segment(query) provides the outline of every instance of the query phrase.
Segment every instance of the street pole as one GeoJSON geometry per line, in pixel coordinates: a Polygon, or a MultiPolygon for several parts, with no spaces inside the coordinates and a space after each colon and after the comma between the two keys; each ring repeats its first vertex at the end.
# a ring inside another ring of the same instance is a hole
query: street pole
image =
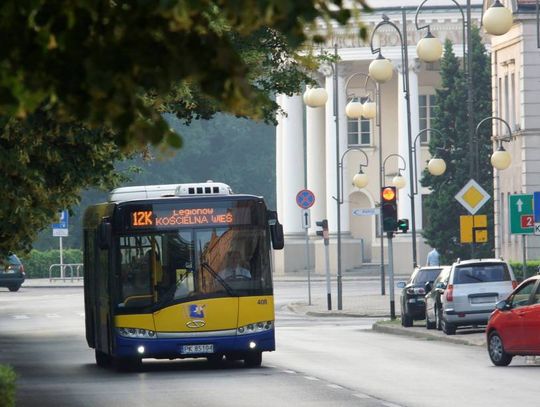
{"type": "Polygon", "coordinates": [[[388,244],[388,260],[389,280],[390,302],[390,309],[391,319],[394,320],[396,319],[395,309],[394,290],[394,278],[393,255],[393,232],[387,232],[388,244]]]}
{"type": "Polygon", "coordinates": [[[311,281],[310,277],[311,271],[310,257],[309,242],[308,230],[306,227],[305,229],[306,252],[307,277],[308,279],[308,305],[312,305],[311,296],[311,281]]]}
{"type": "Polygon", "coordinates": [[[413,262],[413,269],[417,267],[416,232],[415,209],[415,196],[413,192],[415,189],[415,182],[413,170],[413,161],[411,123],[411,109],[410,104],[409,81],[408,54],[407,32],[406,15],[405,8],[402,8],[402,22],[403,26],[402,51],[403,68],[402,72],[404,81],[404,90],[406,102],[407,118],[407,131],[409,151],[409,175],[410,189],[411,221],[412,248],[413,262]]]}
{"type": "Polygon", "coordinates": [[[527,277],[527,272],[526,253],[526,235],[524,234],[522,235],[522,239],[523,261],[523,279],[524,281],[527,277]]]}
{"type": "Polygon", "coordinates": [[[342,285],[341,262],[341,218],[340,207],[341,203],[340,200],[341,195],[340,184],[340,174],[338,166],[340,161],[339,136],[339,111],[338,104],[339,100],[338,93],[338,65],[337,61],[338,55],[338,45],[334,44],[334,57],[335,57],[333,74],[334,90],[334,113],[336,140],[336,180],[337,198],[336,202],[337,206],[337,282],[338,310],[342,310],[342,285]]]}
{"type": "MultiPolygon", "coordinates": [[[[379,173],[379,184],[381,190],[384,182],[383,172],[384,173],[383,163],[382,142],[381,108],[382,104],[380,99],[380,86],[376,81],[377,112],[376,124],[378,127],[379,161],[380,170],[379,173]]],[[[381,295],[385,295],[385,278],[384,255],[384,240],[383,223],[382,210],[379,214],[380,232],[380,268],[381,290],[381,295]]]]}
{"type": "Polygon", "coordinates": [[[325,259],[326,279],[327,301],[327,308],[328,310],[332,310],[331,290],[330,273],[330,269],[329,248],[329,239],[327,235],[325,238],[324,236],[325,255],[325,259]]]}

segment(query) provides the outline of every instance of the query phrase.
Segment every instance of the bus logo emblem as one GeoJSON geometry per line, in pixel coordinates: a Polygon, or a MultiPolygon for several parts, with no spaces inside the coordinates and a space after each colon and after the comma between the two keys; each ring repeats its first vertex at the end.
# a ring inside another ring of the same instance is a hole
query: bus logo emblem
{"type": "Polygon", "coordinates": [[[191,320],[186,323],[186,326],[189,328],[201,328],[205,326],[205,321],[203,320],[191,320]]]}
{"type": "Polygon", "coordinates": [[[205,305],[190,304],[189,307],[189,317],[192,318],[203,318],[205,317],[204,312],[205,305]]]}

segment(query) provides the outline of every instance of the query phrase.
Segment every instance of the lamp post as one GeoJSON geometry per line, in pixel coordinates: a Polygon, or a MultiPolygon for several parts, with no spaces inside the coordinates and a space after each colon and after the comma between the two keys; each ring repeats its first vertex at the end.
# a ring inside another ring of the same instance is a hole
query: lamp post
{"type": "MultiPolygon", "coordinates": [[[[466,5],[466,19],[464,14],[463,9],[456,0],[450,0],[456,5],[460,12],[462,17],[464,46],[463,47],[463,67],[467,85],[467,110],[469,145],[469,175],[471,179],[474,177],[478,159],[475,153],[477,149],[473,118],[474,110],[473,88],[472,77],[472,40],[471,29],[472,25],[471,12],[471,1],[467,0],[466,5]]],[[[502,35],[509,31],[513,23],[512,12],[503,5],[499,0],[495,0],[492,5],[484,14],[482,19],[482,23],[486,31],[492,35],[502,35]]],[[[418,42],[417,47],[418,58],[426,62],[433,62],[441,58],[442,52],[442,47],[439,40],[431,35],[430,25],[419,26],[418,18],[423,6],[429,0],[424,0],[417,8],[415,16],[415,23],[417,30],[427,29],[427,36],[418,42]]]]}
{"type": "MultiPolygon", "coordinates": [[[[338,47],[336,43],[334,46],[334,62],[330,66],[332,71],[334,92],[333,93],[333,112],[335,124],[336,142],[336,157],[337,169],[336,174],[337,178],[336,187],[336,196],[332,198],[336,199],[337,225],[337,282],[338,310],[342,310],[342,282],[341,259],[341,205],[343,202],[343,193],[342,189],[343,177],[343,168],[342,161],[345,154],[352,150],[360,150],[365,156],[367,166],[367,156],[364,151],[357,147],[350,148],[344,152],[340,160],[339,137],[339,108],[338,85],[338,47]]],[[[314,88],[306,91],[304,95],[304,102],[311,107],[319,107],[324,106],[328,99],[328,95],[325,89],[321,88],[314,88]]],[[[372,115],[376,115],[376,108],[373,103],[369,100],[361,106],[353,105],[349,107],[350,112],[355,114],[372,115]]],[[[367,185],[367,177],[362,171],[362,164],[359,173],[353,178],[353,182],[357,187],[362,188],[367,185]]]]}
{"type": "MultiPolygon", "coordinates": [[[[373,46],[373,41],[375,34],[380,27],[387,25],[393,27],[398,34],[400,41],[401,49],[403,90],[404,95],[406,102],[407,134],[409,153],[409,176],[411,188],[413,188],[414,182],[412,145],[411,122],[411,114],[409,90],[408,59],[406,17],[405,9],[402,7],[402,26],[403,34],[397,26],[389,20],[388,16],[383,14],[383,20],[376,25],[371,35],[370,44],[372,54],[378,54],[377,59],[371,62],[369,69],[370,76],[378,82],[385,82],[391,79],[393,71],[392,64],[389,60],[385,59],[382,55],[380,47],[375,49],[373,46]]],[[[415,208],[415,202],[414,193],[409,194],[410,198],[412,245],[413,268],[417,267],[416,235],[415,208]]]]}
{"type": "Polygon", "coordinates": [[[367,176],[363,171],[362,168],[368,166],[369,162],[367,154],[359,147],[349,147],[343,154],[338,162],[338,188],[337,188],[339,195],[336,197],[332,197],[337,201],[338,217],[337,239],[338,267],[337,282],[338,294],[338,310],[342,310],[342,286],[341,263],[341,229],[339,221],[340,207],[344,202],[343,185],[343,161],[345,156],[352,151],[358,151],[362,153],[366,161],[366,164],[360,164],[359,172],[353,177],[352,183],[359,189],[366,187],[369,180],[367,176]]]}
{"type": "MultiPolygon", "coordinates": [[[[401,189],[405,187],[406,183],[405,178],[401,174],[401,172],[406,170],[406,162],[404,158],[400,155],[394,153],[387,156],[384,160],[382,164],[382,175],[384,181],[386,177],[386,164],[388,160],[393,157],[396,157],[400,159],[403,166],[398,164],[398,170],[397,175],[394,176],[392,180],[391,185],[396,187],[397,189],[401,189]]],[[[385,180],[384,183],[386,184],[385,180]]],[[[386,185],[381,186],[383,187],[386,185]]]]}
{"type": "MultiPolygon", "coordinates": [[[[384,183],[382,161],[382,136],[381,113],[381,102],[380,87],[379,83],[373,80],[368,74],[362,73],[353,73],[348,79],[345,85],[345,90],[348,89],[349,82],[356,76],[361,76],[365,78],[363,89],[368,89],[367,85],[371,82],[374,88],[374,101],[369,98],[363,104],[353,99],[347,104],[345,111],[348,118],[353,119],[358,119],[361,117],[368,119],[375,119],[375,124],[378,128],[379,162],[380,169],[379,174],[379,187],[382,187],[384,183]]],[[[385,295],[385,278],[384,255],[384,235],[382,232],[382,216],[379,216],[380,230],[380,269],[381,291],[381,295],[385,295]]]]}
{"type": "MultiPolygon", "coordinates": [[[[431,175],[438,176],[444,174],[446,168],[446,164],[443,159],[439,158],[435,155],[429,160],[427,168],[431,175]]],[[[415,180],[418,181],[417,167],[417,163],[416,146],[418,139],[424,134],[430,132],[435,132],[442,137],[442,133],[437,129],[425,128],[418,133],[415,138],[413,144],[412,149],[414,160],[414,170],[415,180]]],[[[412,191],[413,195],[418,193],[417,188],[416,181],[412,191]]]]}

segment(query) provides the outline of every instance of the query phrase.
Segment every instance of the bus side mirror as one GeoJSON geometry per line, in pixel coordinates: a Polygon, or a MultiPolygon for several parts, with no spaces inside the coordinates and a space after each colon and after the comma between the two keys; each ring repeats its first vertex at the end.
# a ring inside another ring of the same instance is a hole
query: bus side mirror
{"type": "Polygon", "coordinates": [[[105,250],[109,249],[111,245],[112,235],[112,224],[107,221],[103,220],[99,225],[98,229],[98,233],[99,245],[100,249],[105,250]]]}
{"type": "Polygon", "coordinates": [[[283,226],[279,222],[277,216],[277,211],[268,211],[268,220],[271,236],[272,246],[275,250],[279,250],[283,249],[284,245],[284,237],[283,226]]]}

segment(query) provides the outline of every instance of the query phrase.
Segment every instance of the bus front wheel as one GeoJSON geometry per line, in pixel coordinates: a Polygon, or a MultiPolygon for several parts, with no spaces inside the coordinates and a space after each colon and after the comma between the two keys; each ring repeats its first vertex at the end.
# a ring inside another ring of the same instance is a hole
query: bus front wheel
{"type": "Polygon", "coordinates": [[[121,358],[114,358],[114,365],[118,371],[131,372],[140,370],[142,366],[142,362],[141,358],[131,357],[127,358],[126,356],[121,358]]]}
{"type": "Polygon", "coordinates": [[[244,360],[244,365],[247,367],[260,367],[262,362],[262,352],[250,352],[245,355],[244,360]]]}
{"type": "Polygon", "coordinates": [[[105,367],[105,368],[110,366],[112,361],[111,357],[107,354],[96,349],[95,352],[95,358],[97,366],[101,367],[105,367]]]}

